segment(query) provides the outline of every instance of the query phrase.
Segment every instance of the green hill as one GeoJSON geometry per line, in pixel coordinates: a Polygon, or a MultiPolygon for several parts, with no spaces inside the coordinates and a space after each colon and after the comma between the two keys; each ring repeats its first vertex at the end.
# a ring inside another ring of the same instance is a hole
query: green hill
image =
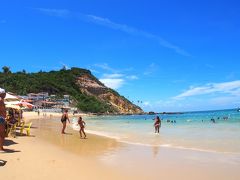
{"type": "Polygon", "coordinates": [[[89,70],[78,68],[72,68],[69,70],[63,69],[59,71],[42,72],[34,73],[26,73],[25,71],[14,73],[11,72],[10,69],[5,66],[0,74],[0,81],[1,87],[5,88],[7,92],[12,92],[21,95],[25,95],[28,93],[32,93],[47,92],[50,94],[55,94],[58,96],[62,96],[65,94],[69,94],[72,100],[77,107],[81,110],[85,112],[102,113],[121,113],[125,114],[132,113],[142,113],[141,108],[133,104],[125,98],[121,96],[115,91],[105,86],[94,76],[93,76],[89,70]]]}

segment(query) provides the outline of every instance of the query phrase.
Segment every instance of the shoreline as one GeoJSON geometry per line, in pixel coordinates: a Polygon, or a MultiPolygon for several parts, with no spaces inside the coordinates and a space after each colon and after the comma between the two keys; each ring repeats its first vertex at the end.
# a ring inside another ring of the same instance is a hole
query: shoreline
{"type": "MultiPolygon", "coordinates": [[[[224,151],[220,151],[208,149],[191,147],[177,146],[179,145],[164,144],[154,145],[150,144],[146,144],[138,142],[132,142],[124,140],[120,140],[120,138],[118,137],[113,136],[105,134],[101,132],[90,130],[85,130],[86,133],[105,138],[109,138],[115,140],[120,143],[124,143],[124,144],[140,146],[149,147],[156,147],[169,148],[183,150],[190,151],[203,152],[210,153],[225,154],[236,155],[240,155],[240,153],[236,152],[224,151]]],[[[48,115],[46,116],[35,116],[37,115],[33,112],[28,112],[27,116],[29,119],[30,121],[31,119],[33,120],[37,118],[38,117],[44,118],[48,117],[51,119],[49,120],[56,118],[60,118],[62,114],[60,113],[52,113],[50,112],[44,113],[48,115]],[[52,114],[52,118],[51,116],[52,114]],[[33,115],[30,115],[31,114],[33,115]]],[[[90,114],[86,114],[83,113],[79,114],[74,114],[76,115],[69,114],[69,118],[76,118],[80,116],[85,117],[98,117],[98,116],[90,114]]],[[[72,127],[71,127],[73,130],[73,132],[77,132],[77,130],[72,127]]]]}
{"type": "Polygon", "coordinates": [[[78,178],[79,174],[75,173],[80,170],[82,179],[123,179],[127,180],[138,179],[177,179],[181,178],[186,180],[215,179],[221,180],[228,179],[236,180],[240,178],[240,174],[238,170],[240,163],[240,156],[236,160],[234,156],[227,154],[220,154],[181,149],[177,149],[165,147],[150,147],[128,144],[109,138],[91,134],[87,134],[88,139],[80,139],[78,132],[72,129],[68,126],[66,131],[68,135],[61,135],[60,130],[61,126],[60,122],[51,120],[49,117],[45,118],[29,113],[24,116],[28,121],[33,120],[33,125],[30,137],[24,136],[20,136],[16,138],[7,138],[7,144],[6,148],[11,148],[12,153],[1,153],[1,159],[7,161],[6,165],[0,168],[1,176],[5,179],[18,179],[22,180],[28,178],[29,175],[35,179],[39,180],[43,178],[57,179],[78,178]],[[39,175],[39,169],[43,172],[39,175]],[[17,170],[12,173],[12,169],[17,170]],[[23,173],[26,169],[28,173],[23,173]],[[156,178],[155,172],[158,172],[156,178]]]}

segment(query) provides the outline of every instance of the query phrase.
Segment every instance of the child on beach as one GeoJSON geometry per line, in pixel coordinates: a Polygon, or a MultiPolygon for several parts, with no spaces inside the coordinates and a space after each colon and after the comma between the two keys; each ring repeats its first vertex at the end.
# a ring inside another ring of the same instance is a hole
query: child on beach
{"type": "Polygon", "coordinates": [[[81,115],[78,120],[78,124],[80,127],[80,132],[79,130],[80,136],[81,139],[82,137],[82,132],[84,135],[84,140],[86,137],[86,135],[84,130],[85,126],[86,123],[83,121],[81,115]]]}
{"type": "Polygon", "coordinates": [[[159,133],[159,129],[161,126],[161,121],[159,117],[160,116],[156,116],[154,124],[155,129],[155,133],[159,133]]]}

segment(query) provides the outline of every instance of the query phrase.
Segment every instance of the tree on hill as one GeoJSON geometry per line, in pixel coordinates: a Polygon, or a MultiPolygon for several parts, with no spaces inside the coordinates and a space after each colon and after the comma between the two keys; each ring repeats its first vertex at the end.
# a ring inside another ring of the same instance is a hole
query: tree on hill
{"type": "Polygon", "coordinates": [[[11,73],[10,67],[6,66],[4,66],[2,67],[3,73],[7,74],[10,73],[11,73]]]}

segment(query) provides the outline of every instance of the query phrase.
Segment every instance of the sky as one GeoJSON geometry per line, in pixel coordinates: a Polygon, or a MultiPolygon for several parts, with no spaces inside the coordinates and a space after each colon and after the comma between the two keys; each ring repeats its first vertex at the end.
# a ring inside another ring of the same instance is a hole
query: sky
{"type": "Polygon", "coordinates": [[[31,72],[58,70],[64,66],[68,68],[77,67],[88,69],[107,86],[116,90],[131,101],[140,106],[143,110],[159,112],[168,111],[191,111],[236,108],[240,106],[240,9],[240,2],[236,0],[203,0],[199,1],[173,0],[164,1],[158,0],[103,0],[99,1],[95,0],[13,0],[0,2],[0,67],[9,66],[13,72],[25,70],[31,72]]]}

